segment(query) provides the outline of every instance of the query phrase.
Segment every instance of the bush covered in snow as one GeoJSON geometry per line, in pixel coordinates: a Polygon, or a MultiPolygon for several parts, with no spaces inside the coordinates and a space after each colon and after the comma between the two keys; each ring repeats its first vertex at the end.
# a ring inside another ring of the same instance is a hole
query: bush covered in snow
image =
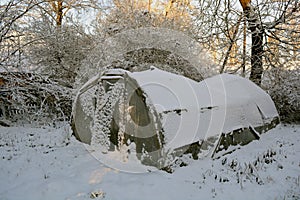
{"type": "Polygon", "coordinates": [[[0,94],[1,92],[0,101],[0,120],[15,122],[20,120],[30,122],[35,122],[50,123],[61,120],[68,120],[71,112],[71,103],[72,93],[71,89],[63,87],[56,82],[40,75],[29,73],[14,73],[0,73],[0,94]]]}
{"type": "Polygon", "coordinates": [[[76,80],[75,88],[76,87],[80,86],[96,74],[110,68],[120,68],[132,71],[142,71],[148,69],[153,65],[163,70],[182,75],[197,81],[202,80],[217,73],[217,68],[211,61],[208,54],[203,49],[199,43],[192,38],[179,31],[164,28],[148,27],[146,28],[142,28],[127,30],[117,34],[107,39],[103,42],[99,40],[99,43],[87,57],[83,62],[76,80]]]}
{"type": "Polygon", "coordinates": [[[264,72],[264,78],[262,84],[264,88],[270,95],[275,103],[276,106],[283,122],[295,122],[300,123],[300,83],[299,79],[300,75],[300,69],[286,70],[275,68],[264,72]]]}

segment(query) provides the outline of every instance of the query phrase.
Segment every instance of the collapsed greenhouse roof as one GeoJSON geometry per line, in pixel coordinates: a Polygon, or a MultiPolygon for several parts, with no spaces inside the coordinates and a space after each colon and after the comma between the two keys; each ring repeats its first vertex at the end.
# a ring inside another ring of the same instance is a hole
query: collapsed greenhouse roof
{"type": "Polygon", "coordinates": [[[160,149],[165,152],[177,151],[185,147],[184,151],[189,151],[190,145],[195,144],[199,147],[194,154],[217,156],[218,152],[225,153],[230,150],[230,146],[243,145],[259,138],[261,133],[275,126],[279,121],[278,114],[273,102],[269,95],[249,80],[235,75],[223,74],[212,77],[199,82],[152,67],[150,70],[139,72],[130,72],[123,70],[110,70],[100,76],[99,75],[93,78],[81,88],[74,105],[73,112],[75,134],[80,141],[94,144],[95,135],[103,135],[99,138],[108,140],[115,145],[120,145],[118,140],[120,132],[127,135],[126,139],[136,143],[143,143],[141,149],[136,151],[139,153],[152,151],[160,149]],[[114,96],[104,97],[118,86],[123,91],[114,96]],[[106,105],[114,104],[108,109],[112,111],[108,114],[101,115],[106,105]],[[157,144],[149,144],[151,148],[144,147],[153,139],[158,140],[157,144]],[[101,116],[109,116],[110,120],[103,123],[101,116]],[[104,134],[103,130],[104,126],[108,126],[104,134]],[[103,88],[101,96],[99,87],[103,88]],[[98,89],[91,90],[97,85],[98,89]],[[91,107],[91,100],[95,101],[91,107]],[[85,125],[83,129],[82,125],[83,121],[85,125]],[[113,97],[117,99],[112,101],[113,97]],[[91,110],[87,111],[89,106],[91,110]]]}

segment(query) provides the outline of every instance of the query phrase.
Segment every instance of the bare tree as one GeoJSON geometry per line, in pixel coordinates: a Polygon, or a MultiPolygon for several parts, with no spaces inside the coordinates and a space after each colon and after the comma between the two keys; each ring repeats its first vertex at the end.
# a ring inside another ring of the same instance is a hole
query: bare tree
{"type": "Polygon", "coordinates": [[[103,14],[98,18],[97,27],[97,32],[105,32],[106,37],[120,32],[127,29],[137,28],[144,27],[162,27],[174,29],[184,31],[188,31],[191,27],[191,17],[189,11],[191,8],[190,1],[171,1],[168,3],[162,0],[157,1],[145,0],[113,0],[114,5],[112,7],[109,11],[107,15],[103,16],[103,14]]]}
{"type": "Polygon", "coordinates": [[[262,62],[263,56],[263,39],[264,35],[263,30],[262,23],[260,20],[259,16],[251,5],[249,0],[240,0],[240,2],[242,6],[247,19],[249,28],[251,32],[252,41],[251,48],[251,71],[250,78],[255,84],[260,85],[262,77],[263,69],[263,60],[262,62]]]}
{"type": "MultiPolygon", "coordinates": [[[[294,36],[299,35],[299,30],[294,29],[296,24],[289,24],[294,22],[295,13],[299,13],[300,3],[296,0],[282,1],[264,2],[271,4],[275,7],[279,6],[279,15],[275,16],[270,22],[263,22],[263,12],[258,12],[254,9],[249,0],[240,0],[240,2],[246,15],[248,23],[248,26],[251,32],[252,41],[251,54],[251,70],[250,79],[254,81],[256,84],[260,85],[261,83],[263,71],[263,64],[264,44],[267,45],[268,41],[267,39],[264,43],[264,38],[267,34],[267,32],[271,33],[274,37],[270,37],[278,41],[278,45],[284,42],[286,45],[293,46],[293,48],[297,48],[296,44],[293,40],[293,36],[289,40],[285,40],[281,37],[275,34],[275,31],[272,29],[280,29],[288,32],[294,32],[294,36]],[[288,24],[293,25],[289,26],[288,24]],[[273,5],[276,3],[277,5],[273,5]]],[[[263,4],[262,9],[268,7],[263,4]]],[[[272,11],[269,11],[268,15],[272,15],[272,11]]]]}
{"type": "Polygon", "coordinates": [[[31,43],[31,45],[27,46],[25,53],[29,64],[34,67],[34,70],[40,73],[45,74],[55,79],[59,80],[71,87],[76,75],[81,62],[89,52],[89,51],[92,46],[92,38],[87,34],[82,26],[74,22],[70,25],[61,26],[58,30],[56,24],[54,26],[46,15],[42,20],[31,23],[31,33],[26,36],[26,40],[31,41],[36,41],[31,43]]]}
{"type": "Polygon", "coordinates": [[[85,9],[91,8],[95,9],[100,7],[100,2],[92,0],[82,0],[78,1],[68,0],[10,0],[0,3],[0,65],[8,71],[8,68],[16,70],[18,68],[24,65],[23,61],[25,57],[25,47],[30,44],[35,43],[39,40],[45,38],[45,34],[42,38],[31,36],[39,34],[35,34],[31,23],[39,22],[47,17],[50,20],[44,20],[52,23],[57,27],[62,25],[63,19],[67,19],[66,17],[70,10],[85,9]],[[29,37],[32,40],[28,40],[29,37]]]}
{"type": "Polygon", "coordinates": [[[190,38],[188,39],[187,35],[191,36],[192,24],[190,12],[191,8],[190,1],[167,1],[173,5],[169,6],[160,1],[114,0],[114,5],[104,17],[101,15],[98,19],[95,28],[98,37],[99,44],[85,61],[82,70],[77,80],[82,79],[78,85],[82,84],[90,75],[108,68],[122,68],[131,71],[147,70],[152,65],[171,72],[182,74],[198,81],[214,73],[207,73],[208,69],[215,66],[210,65],[207,57],[198,43],[190,38]],[[193,60],[193,47],[198,46],[197,59],[193,60]],[[191,43],[187,51],[182,47],[191,41],[191,43]],[[164,13],[168,9],[168,14],[164,13]],[[182,52],[187,52],[183,56],[182,52]],[[196,70],[201,67],[198,71],[196,70]]]}
{"type": "Polygon", "coordinates": [[[268,0],[262,1],[258,0],[254,1],[244,0],[220,0],[216,1],[198,0],[195,32],[199,41],[203,43],[203,46],[209,50],[220,67],[220,72],[235,73],[239,73],[244,76],[248,77],[263,88],[270,94],[276,105],[280,114],[282,120],[292,122],[299,122],[300,105],[299,100],[299,86],[300,40],[300,4],[299,0],[268,0]],[[230,62],[230,58],[234,58],[235,62],[230,62]],[[241,18],[241,23],[238,22],[241,18]]]}
{"type": "Polygon", "coordinates": [[[71,86],[77,73],[81,61],[89,51],[92,41],[91,37],[80,23],[78,23],[78,17],[75,21],[70,10],[79,11],[86,9],[93,9],[100,8],[100,2],[92,0],[82,0],[78,1],[68,0],[46,0],[36,8],[35,13],[37,17],[32,18],[30,22],[31,27],[26,36],[26,41],[34,41],[26,49],[26,53],[27,61],[32,67],[40,72],[56,79],[59,79],[69,86],[71,86]]]}
{"type": "Polygon", "coordinates": [[[63,21],[66,17],[70,10],[79,10],[92,8],[95,9],[100,9],[100,1],[92,0],[45,0],[45,3],[44,3],[39,6],[39,9],[43,10],[55,23],[57,27],[60,27],[63,23],[63,21]]]}
{"type": "Polygon", "coordinates": [[[269,0],[263,1],[237,0],[226,0],[210,1],[198,0],[198,15],[195,22],[197,27],[199,41],[204,43],[204,46],[210,50],[221,67],[220,72],[227,72],[225,71],[236,72],[237,70],[244,69],[248,64],[250,71],[250,79],[260,85],[263,73],[263,71],[269,67],[287,66],[285,58],[293,57],[296,61],[299,54],[299,25],[299,8],[300,4],[298,0],[269,0]],[[241,27],[240,22],[243,14],[246,16],[248,35],[251,35],[251,43],[246,43],[245,24],[241,27]],[[227,61],[232,57],[236,60],[235,64],[231,67],[227,61]],[[242,6],[244,12],[242,13],[238,4],[242,6]],[[251,54],[249,57],[247,52],[251,50],[251,54]],[[237,48],[233,48],[235,45],[237,48]],[[238,48],[239,46],[244,48],[238,48]]]}
{"type": "Polygon", "coordinates": [[[240,29],[244,27],[241,25],[242,17],[242,13],[236,8],[236,4],[234,1],[228,0],[208,1],[206,0],[199,0],[194,11],[195,20],[194,21],[194,34],[197,39],[212,55],[214,62],[220,66],[219,70],[221,73],[230,71],[231,72],[238,69],[241,64],[242,59],[239,51],[240,51],[239,47],[241,42],[241,33],[240,29]]]}
{"type": "Polygon", "coordinates": [[[22,41],[23,36],[24,38],[23,26],[20,26],[23,24],[22,19],[28,15],[30,11],[34,9],[38,5],[42,3],[41,1],[30,0],[25,2],[26,1],[14,0],[10,0],[6,2],[0,3],[0,66],[7,71],[12,68],[17,68],[21,65],[22,59],[22,48],[27,45],[27,44],[22,41]]]}
{"type": "Polygon", "coordinates": [[[287,69],[292,68],[296,68],[294,67],[300,64],[296,62],[299,61],[300,55],[300,25],[299,27],[300,21],[299,19],[300,15],[299,7],[300,9],[300,1],[285,1],[283,2],[274,2],[272,6],[276,6],[276,10],[282,11],[277,13],[273,20],[268,22],[264,24],[265,26],[265,60],[269,63],[270,67],[282,67],[287,69]]]}

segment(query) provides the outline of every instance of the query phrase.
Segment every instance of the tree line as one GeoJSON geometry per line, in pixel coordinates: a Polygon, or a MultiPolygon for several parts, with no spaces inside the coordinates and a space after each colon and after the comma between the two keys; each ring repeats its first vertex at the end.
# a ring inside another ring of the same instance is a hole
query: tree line
{"type": "Polygon", "coordinates": [[[300,29],[299,24],[300,4],[298,0],[267,0],[263,1],[237,0],[198,0],[194,1],[186,0],[162,0],[158,1],[148,0],[114,0],[108,1],[86,0],[7,0],[0,3],[0,67],[5,70],[31,70],[41,72],[73,83],[81,62],[95,45],[95,41],[100,42],[107,38],[124,30],[142,27],[163,27],[182,31],[196,39],[213,58],[214,62],[219,66],[219,72],[239,73],[243,76],[249,76],[251,80],[260,85],[264,71],[271,68],[290,69],[299,65],[300,29]],[[92,23],[87,25],[79,19],[89,14],[92,23]]]}
{"type": "MultiPolygon", "coordinates": [[[[159,27],[182,32],[197,41],[202,47],[215,70],[221,73],[229,73],[238,74],[248,78],[265,89],[272,97],[283,119],[287,119],[291,121],[300,121],[300,90],[299,79],[300,49],[300,4],[299,0],[199,0],[68,0],[6,0],[0,2],[0,72],[29,72],[45,76],[64,86],[72,88],[78,74],[83,73],[82,66],[89,63],[85,61],[97,45],[105,42],[110,37],[127,30],[145,27],[159,27]]],[[[140,50],[127,54],[135,57],[128,60],[133,61],[136,56],[144,56],[145,52],[149,54],[157,54],[158,58],[163,58],[170,53],[150,49],[146,51],[140,50]]],[[[184,60],[174,56],[163,62],[177,63],[177,70],[184,60]]],[[[149,56],[153,59],[154,55],[149,56]]]]}

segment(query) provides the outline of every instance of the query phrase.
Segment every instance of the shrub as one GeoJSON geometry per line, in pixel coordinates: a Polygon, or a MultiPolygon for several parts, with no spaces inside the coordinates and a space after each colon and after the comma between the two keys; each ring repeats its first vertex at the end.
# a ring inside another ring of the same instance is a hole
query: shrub
{"type": "Polygon", "coordinates": [[[299,79],[300,75],[300,69],[286,70],[278,68],[273,68],[273,69],[265,71],[262,86],[270,95],[275,103],[281,118],[281,121],[291,123],[300,123],[300,83],[299,79]]]}

